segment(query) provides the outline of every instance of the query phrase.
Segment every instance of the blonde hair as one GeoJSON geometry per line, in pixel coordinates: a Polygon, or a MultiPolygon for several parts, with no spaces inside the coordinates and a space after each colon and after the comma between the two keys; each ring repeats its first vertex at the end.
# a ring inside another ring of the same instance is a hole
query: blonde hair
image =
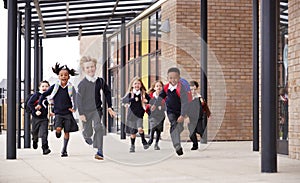
{"type": "Polygon", "coordinates": [[[83,64],[87,62],[93,62],[95,65],[96,67],[97,63],[97,59],[94,58],[90,56],[83,56],[82,58],[81,56],[80,63],[81,68],[83,68],[83,64]]]}
{"type": "Polygon", "coordinates": [[[129,93],[133,91],[133,84],[135,81],[139,81],[141,84],[141,88],[140,89],[143,96],[145,95],[146,91],[146,89],[143,83],[141,78],[136,76],[136,77],[133,78],[129,84],[129,86],[127,92],[128,93],[129,93]]]}

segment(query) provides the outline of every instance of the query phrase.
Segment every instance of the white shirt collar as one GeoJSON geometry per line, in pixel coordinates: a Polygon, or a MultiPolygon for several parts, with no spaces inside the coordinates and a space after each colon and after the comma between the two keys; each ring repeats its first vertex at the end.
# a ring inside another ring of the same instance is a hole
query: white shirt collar
{"type": "Polygon", "coordinates": [[[142,92],[140,90],[136,91],[138,90],[133,89],[133,93],[136,95],[138,95],[142,92]]]}
{"type": "Polygon", "coordinates": [[[91,82],[95,82],[97,79],[97,77],[93,76],[95,77],[93,77],[86,75],[86,79],[91,82]]]}
{"type": "Polygon", "coordinates": [[[171,91],[172,91],[177,88],[177,84],[174,86],[170,84],[169,85],[168,89],[171,91]]]}
{"type": "Polygon", "coordinates": [[[153,96],[157,99],[159,97],[159,93],[158,95],[155,91],[153,94],[153,96]]]}

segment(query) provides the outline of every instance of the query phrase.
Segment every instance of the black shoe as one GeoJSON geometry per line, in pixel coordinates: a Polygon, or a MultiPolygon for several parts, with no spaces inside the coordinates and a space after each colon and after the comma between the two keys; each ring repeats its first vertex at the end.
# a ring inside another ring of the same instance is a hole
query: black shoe
{"type": "Polygon", "coordinates": [[[190,149],[193,150],[197,150],[198,148],[198,146],[194,146],[190,149]]]}
{"type": "Polygon", "coordinates": [[[38,141],[33,141],[33,149],[37,149],[38,147],[38,141]]]}
{"type": "Polygon", "coordinates": [[[131,145],[129,152],[131,153],[135,152],[135,146],[133,145],[131,145]]]}
{"type": "Polygon", "coordinates": [[[55,132],[57,138],[60,138],[61,136],[61,132],[57,133],[59,132],[55,132]]]}
{"type": "Polygon", "coordinates": [[[160,150],[160,146],[159,148],[158,143],[155,143],[154,150],[160,150]]]}
{"type": "Polygon", "coordinates": [[[176,151],[177,155],[179,156],[183,155],[183,151],[181,147],[177,150],[176,151]]]}
{"type": "Polygon", "coordinates": [[[151,138],[148,142],[148,144],[150,147],[153,142],[153,140],[151,138]]]}
{"type": "Polygon", "coordinates": [[[104,159],[103,153],[102,153],[98,151],[96,155],[95,153],[95,159],[102,160],[104,159]]]}
{"type": "Polygon", "coordinates": [[[88,145],[92,145],[93,143],[92,139],[90,138],[86,138],[85,141],[88,145]]]}
{"type": "Polygon", "coordinates": [[[68,155],[66,151],[64,152],[62,152],[61,157],[67,157],[68,155]]]}
{"type": "Polygon", "coordinates": [[[52,151],[49,149],[44,149],[43,151],[43,155],[46,155],[50,153],[52,151]]]}

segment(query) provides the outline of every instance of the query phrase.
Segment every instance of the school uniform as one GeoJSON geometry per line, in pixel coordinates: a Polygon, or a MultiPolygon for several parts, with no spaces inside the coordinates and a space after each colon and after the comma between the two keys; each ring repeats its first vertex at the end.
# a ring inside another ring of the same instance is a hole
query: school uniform
{"type": "Polygon", "coordinates": [[[177,94],[176,91],[177,85],[173,86],[170,84],[167,91],[163,90],[162,91],[159,96],[155,103],[155,107],[156,106],[161,103],[162,99],[166,99],[167,116],[171,124],[170,128],[170,132],[173,145],[176,151],[182,151],[181,143],[180,134],[183,130],[183,123],[178,123],[177,120],[179,116],[186,116],[188,111],[188,99],[187,92],[181,86],[180,94],[180,98],[177,94]]]}
{"type": "Polygon", "coordinates": [[[189,109],[188,114],[190,122],[188,125],[188,129],[190,134],[190,139],[193,143],[193,148],[198,149],[198,142],[197,138],[196,133],[200,134],[201,138],[203,135],[204,131],[202,123],[203,119],[203,110],[200,99],[202,97],[198,95],[192,98],[194,99],[189,103],[189,109]]]}
{"type": "Polygon", "coordinates": [[[151,145],[153,141],[154,133],[155,131],[156,133],[156,146],[154,147],[158,147],[157,144],[159,140],[161,132],[163,131],[164,122],[165,118],[165,102],[163,99],[161,103],[156,106],[155,110],[151,111],[151,107],[155,102],[159,96],[154,92],[150,94],[150,96],[151,98],[149,102],[149,106],[147,112],[149,116],[150,132],[150,138],[148,142],[149,145],[151,145]]]}
{"type": "Polygon", "coordinates": [[[33,94],[28,101],[27,106],[30,108],[32,116],[32,120],[31,121],[32,125],[32,129],[31,131],[32,135],[32,139],[34,144],[38,142],[38,140],[39,136],[42,140],[42,147],[43,151],[49,149],[48,142],[48,102],[47,100],[43,100],[42,103],[42,107],[39,111],[42,113],[40,115],[36,115],[36,111],[35,106],[36,106],[41,95],[41,93],[39,92],[37,92],[33,94]]]}
{"type": "Polygon", "coordinates": [[[61,86],[60,83],[55,83],[57,84],[52,85],[47,91],[42,94],[39,100],[39,105],[42,105],[43,100],[48,96],[50,95],[50,99],[54,101],[53,112],[55,113],[54,126],[55,128],[60,127],[64,129],[64,132],[73,132],[78,131],[78,127],[77,123],[74,118],[72,112],[68,109],[71,108],[76,109],[75,103],[74,102],[76,99],[76,92],[74,87],[69,83],[64,87],[61,86]]]}
{"type": "Polygon", "coordinates": [[[108,86],[105,82],[103,78],[96,77],[92,78],[92,77],[87,76],[79,83],[78,87],[77,104],[79,115],[85,115],[86,120],[83,124],[83,132],[82,132],[84,139],[88,142],[87,140],[90,139],[94,132],[93,141],[88,143],[92,143],[94,148],[98,148],[102,153],[103,147],[103,137],[105,133],[105,128],[104,124],[101,119],[103,115],[102,109],[101,90],[102,90],[106,100],[108,108],[112,108],[111,92],[108,86]]]}
{"type": "MultiPolygon", "coordinates": [[[[143,118],[145,111],[145,105],[144,107],[141,101],[141,92],[139,91],[133,93],[134,96],[132,98],[132,93],[128,93],[122,100],[122,103],[127,104],[125,103],[130,103],[130,105],[127,112],[126,132],[127,133],[131,134],[135,134],[138,132],[138,128],[143,128],[143,118]]],[[[150,100],[150,96],[147,94],[145,94],[145,98],[149,101],[150,100]]]]}

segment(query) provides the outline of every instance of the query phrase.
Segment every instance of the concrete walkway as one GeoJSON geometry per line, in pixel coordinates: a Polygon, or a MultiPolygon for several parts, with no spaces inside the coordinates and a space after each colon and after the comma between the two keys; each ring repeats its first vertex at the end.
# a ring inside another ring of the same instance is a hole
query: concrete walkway
{"type": "Polygon", "coordinates": [[[108,134],[105,138],[105,160],[101,161],[94,159],[95,150],[84,142],[80,132],[72,133],[68,149],[69,157],[61,158],[60,153],[62,145],[62,138],[56,139],[54,132],[50,132],[49,137],[49,144],[52,151],[49,155],[42,155],[41,147],[40,141],[38,150],[30,149],[17,149],[17,160],[6,160],[6,136],[5,131],[0,137],[0,183],[7,183],[5,182],[13,183],[20,182],[25,183],[64,182],[83,182],[87,183],[98,182],[119,182],[126,183],[143,182],[147,183],[158,182],[187,183],[200,182],[285,182],[300,182],[300,161],[290,159],[286,156],[278,155],[278,173],[261,173],[261,159],[260,153],[252,151],[252,142],[214,142],[210,143],[206,146],[202,145],[199,151],[190,151],[191,143],[183,143],[184,149],[184,156],[178,157],[175,153],[169,140],[164,140],[160,142],[161,151],[154,150],[152,145],[148,150],[144,150],[141,145],[139,138],[136,142],[136,153],[129,153],[129,137],[125,140],[120,140],[118,135],[112,134],[108,134]]]}

